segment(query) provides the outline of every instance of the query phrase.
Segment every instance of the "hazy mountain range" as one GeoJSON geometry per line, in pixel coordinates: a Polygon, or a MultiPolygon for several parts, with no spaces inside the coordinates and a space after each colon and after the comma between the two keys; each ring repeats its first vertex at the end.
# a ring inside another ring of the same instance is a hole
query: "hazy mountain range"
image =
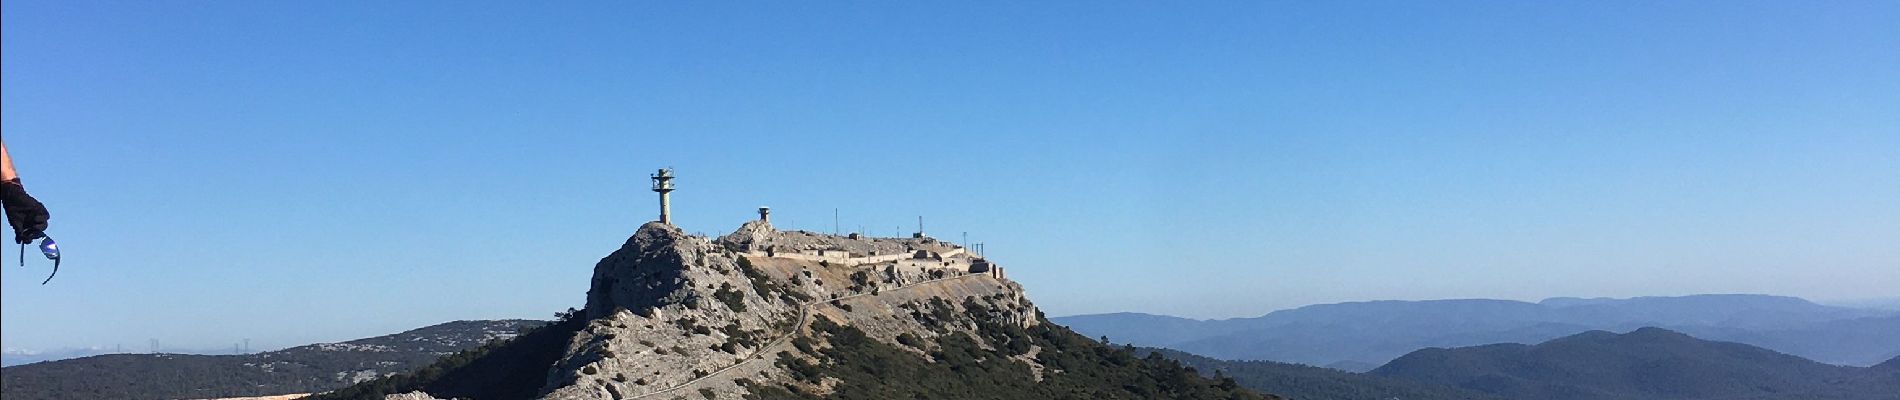
{"type": "Polygon", "coordinates": [[[1431,347],[1459,347],[1501,343],[1535,343],[1592,330],[1627,331],[1642,327],[1662,327],[1706,339],[1745,343],[1832,364],[1866,366],[1900,355],[1900,312],[1820,305],[1795,297],[1756,295],[1700,295],[1677,297],[1642,297],[1626,299],[1552,298],[1535,303],[1501,300],[1379,301],[1315,305],[1273,312],[1259,317],[1218,320],[1203,320],[1135,313],[1081,315],[1052,319],[1090,336],[1107,336],[1114,342],[1175,349],[1221,359],[1282,361],[1363,371],[1413,351],[1431,347]]]}
{"type": "Polygon", "coordinates": [[[1872,309],[1883,310],[1900,311],[1900,297],[1894,297],[1890,298],[1873,298],[1841,300],[1826,302],[1823,304],[1852,308],[1872,309]]]}
{"type": "Polygon", "coordinates": [[[1744,344],[1701,340],[1684,334],[1658,328],[1642,328],[1623,334],[1600,331],[1586,332],[1533,345],[1501,344],[1449,349],[1433,348],[1413,352],[1374,370],[1369,375],[1442,385],[1514,399],[1587,400],[1741,399],[1854,399],[1859,400],[1900,399],[1900,369],[1893,368],[1899,358],[1872,368],[1849,367],[1825,364],[1744,344]]]}
{"type": "Polygon", "coordinates": [[[1150,350],[1195,368],[1204,375],[1234,379],[1240,386],[1302,400],[1365,400],[1380,399],[1437,400],[1542,399],[1566,400],[1815,399],[1900,400],[1900,357],[1866,368],[1825,364],[1745,344],[1701,340],[1681,333],[1658,328],[1641,328],[1622,334],[1592,330],[1536,344],[1500,344],[1455,348],[1430,348],[1414,351],[1370,372],[1362,373],[1268,361],[1224,361],[1163,348],[1150,350]]]}

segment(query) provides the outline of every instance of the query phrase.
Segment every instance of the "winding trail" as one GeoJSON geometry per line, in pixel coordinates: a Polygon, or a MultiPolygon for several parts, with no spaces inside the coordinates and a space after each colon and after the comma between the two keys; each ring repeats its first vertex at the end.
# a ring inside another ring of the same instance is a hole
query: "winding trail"
{"type": "Polygon", "coordinates": [[[694,385],[750,363],[762,360],[767,351],[776,349],[794,336],[798,336],[802,329],[809,321],[812,306],[829,302],[876,295],[909,289],[924,285],[940,283],[978,276],[987,276],[982,273],[968,273],[961,275],[937,279],[921,281],[888,289],[880,289],[876,291],[843,296],[833,299],[807,301],[801,304],[797,323],[790,327],[790,332],[783,332],[771,341],[755,350],[742,361],[692,380],[673,386],[659,390],[629,397],[625,399],[639,399],[671,393],[694,385]]]}

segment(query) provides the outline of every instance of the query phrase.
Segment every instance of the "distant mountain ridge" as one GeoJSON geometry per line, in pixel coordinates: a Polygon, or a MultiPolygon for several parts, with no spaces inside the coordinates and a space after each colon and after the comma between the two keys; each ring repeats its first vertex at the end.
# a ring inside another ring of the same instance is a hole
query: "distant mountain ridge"
{"type": "Polygon", "coordinates": [[[1642,328],[1623,334],[1594,330],[1533,345],[1499,344],[1448,349],[1434,348],[1412,352],[1370,372],[1374,375],[1456,387],[1516,399],[1593,400],[1730,399],[1900,399],[1900,375],[1877,369],[1834,366],[1743,344],[1700,340],[1682,333],[1656,328],[1642,328]]]}
{"type": "Polygon", "coordinates": [[[1374,399],[1436,400],[1499,400],[1503,399],[1484,393],[1456,388],[1449,385],[1416,382],[1403,379],[1317,367],[1268,361],[1237,361],[1219,360],[1168,349],[1142,349],[1143,352],[1154,352],[1193,368],[1205,376],[1231,378],[1241,386],[1259,391],[1273,393],[1299,400],[1351,400],[1374,399]]]}
{"type": "Polygon", "coordinates": [[[1550,298],[1536,303],[1504,300],[1470,299],[1418,301],[1375,301],[1314,305],[1269,313],[1260,317],[1217,320],[1200,320],[1136,313],[1099,314],[1052,318],[1084,334],[1138,345],[1171,348],[1222,359],[1282,361],[1324,366],[1378,365],[1415,350],[1430,347],[1458,347],[1497,343],[1535,343],[1591,330],[1628,330],[1651,325],[1682,331],[1703,338],[1747,343],[1831,363],[1862,366],[1875,364],[1900,351],[1900,313],[1827,306],[1792,297],[1759,295],[1699,295],[1676,297],[1641,297],[1625,299],[1550,298]]]}
{"type": "Polygon", "coordinates": [[[100,347],[72,348],[63,348],[47,350],[9,349],[0,352],[0,367],[7,367],[45,361],[59,360],[106,354],[123,353],[122,349],[100,347]]]}
{"type": "Polygon", "coordinates": [[[522,320],[453,321],[394,334],[334,343],[321,343],[262,353],[239,355],[146,354],[113,354],[27,364],[0,369],[0,393],[7,399],[138,399],[205,398],[317,392],[343,387],[358,382],[409,370],[435,361],[441,356],[513,336],[524,329],[544,325],[546,321],[522,320]]]}

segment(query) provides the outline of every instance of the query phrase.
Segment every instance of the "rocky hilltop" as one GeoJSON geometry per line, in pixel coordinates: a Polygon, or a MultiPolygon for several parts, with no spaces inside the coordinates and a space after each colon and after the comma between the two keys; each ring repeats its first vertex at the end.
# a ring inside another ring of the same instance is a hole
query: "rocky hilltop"
{"type": "Polygon", "coordinates": [[[778,231],[762,218],[718,239],[688,235],[671,225],[650,222],[596,265],[584,308],[551,325],[511,341],[456,355],[414,373],[385,378],[317,397],[322,398],[377,398],[398,392],[402,398],[546,399],[806,398],[1263,398],[1236,387],[1231,380],[1205,379],[1165,358],[1138,358],[1131,349],[1106,346],[1048,322],[998,265],[961,247],[921,235],[911,238],[875,238],[778,231]]]}

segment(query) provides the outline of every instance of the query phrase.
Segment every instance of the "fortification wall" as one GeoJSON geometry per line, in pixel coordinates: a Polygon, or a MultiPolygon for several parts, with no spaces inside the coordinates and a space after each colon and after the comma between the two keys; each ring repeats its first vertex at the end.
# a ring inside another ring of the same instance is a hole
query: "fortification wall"
{"type": "Polygon", "coordinates": [[[814,262],[825,262],[836,265],[851,266],[887,263],[910,258],[910,254],[895,254],[860,257],[850,257],[848,252],[840,251],[826,251],[822,254],[815,252],[779,252],[749,251],[744,253],[750,257],[778,258],[814,262]]]}
{"type": "Polygon", "coordinates": [[[764,251],[746,251],[746,255],[752,257],[777,258],[815,262],[821,261],[836,265],[847,266],[854,266],[878,264],[895,264],[912,267],[935,268],[944,268],[967,263],[963,256],[968,253],[962,248],[955,248],[945,252],[931,252],[935,257],[928,259],[915,259],[915,252],[907,252],[857,257],[851,257],[849,252],[836,250],[791,252],[783,251],[768,252],[764,251]],[[936,259],[942,257],[942,262],[936,259]]]}

